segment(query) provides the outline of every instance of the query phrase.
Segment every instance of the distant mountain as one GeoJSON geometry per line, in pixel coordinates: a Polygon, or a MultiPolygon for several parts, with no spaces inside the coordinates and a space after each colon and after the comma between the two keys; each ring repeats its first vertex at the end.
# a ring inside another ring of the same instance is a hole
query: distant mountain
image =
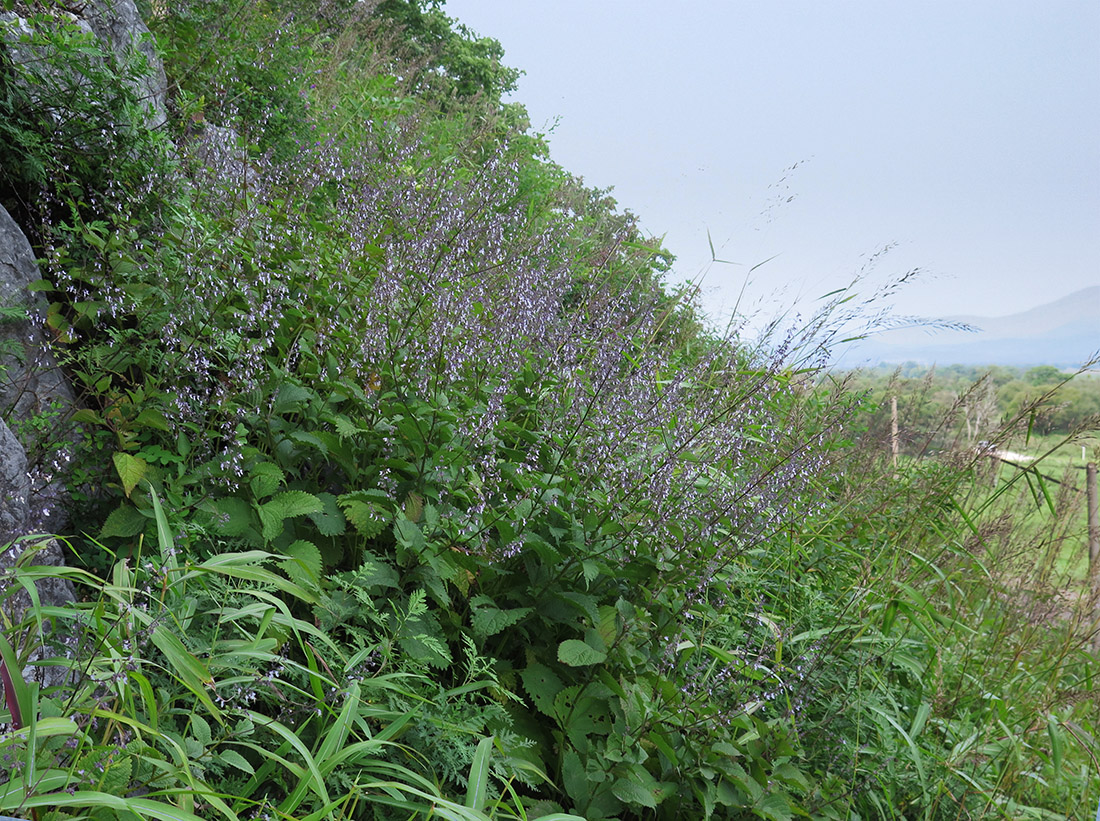
{"type": "Polygon", "coordinates": [[[922,364],[1009,365],[1016,366],[1053,365],[1064,368],[1076,368],[1100,349],[1100,286],[1093,286],[1073,293],[1059,300],[1019,313],[1003,317],[955,316],[942,318],[944,322],[969,326],[971,331],[918,327],[886,331],[855,344],[842,355],[840,364],[846,366],[902,363],[912,361],[922,364]]]}

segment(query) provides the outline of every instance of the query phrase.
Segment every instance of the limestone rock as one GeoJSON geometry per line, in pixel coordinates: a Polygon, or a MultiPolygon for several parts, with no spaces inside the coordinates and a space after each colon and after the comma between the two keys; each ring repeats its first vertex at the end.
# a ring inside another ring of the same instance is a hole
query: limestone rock
{"type": "MultiPolygon", "coordinates": [[[[31,539],[28,529],[33,518],[30,502],[31,483],[27,470],[27,460],[24,450],[9,428],[0,419],[0,605],[9,623],[19,624],[31,602],[29,594],[24,589],[13,586],[11,579],[19,559],[28,548],[35,551],[28,563],[33,565],[64,566],[63,550],[55,539],[31,539]]],[[[37,581],[35,587],[40,602],[46,606],[64,606],[76,600],[71,582],[59,578],[37,581]]],[[[68,674],[65,667],[37,666],[33,664],[24,671],[24,677],[33,677],[45,686],[63,684],[68,674]]],[[[52,655],[56,648],[39,647],[31,661],[52,655]]],[[[63,646],[66,637],[56,638],[63,646]]]]}
{"type": "MultiPolygon", "coordinates": [[[[98,40],[105,52],[113,57],[116,64],[121,67],[133,60],[139,60],[138,70],[129,83],[131,89],[147,106],[146,125],[151,128],[160,127],[166,120],[167,77],[151,34],[139,15],[133,0],[90,0],[78,8],[77,13],[60,11],[68,22],[98,40]]],[[[24,84],[35,96],[50,99],[57,96],[56,91],[84,86],[88,81],[79,71],[68,71],[39,46],[26,41],[34,35],[34,28],[28,20],[10,12],[0,13],[0,35],[14,64],[23,67],[27,75],[17,74],[15,80],[24,84]]]]}
{"type": "Polygon", "coordinates": [[[41,325],[47,306],[43,296],[28,290],[28,286],[41,278],[30,244],[6,210],[0,207],[0,307],[25,309],[27,319],[8,319],[0,323],[0,415],[20,428],[41,419],[43,414],[68,414],[75,403],[75,395],[50,350],[50,343],[41,325]]]}
{"type": "Polygon", "coordinates": [[[148,68],[134,89],[140,98],[149,104],[149,126],[153,128],[161,126],[166,120],[167,79],[162,61],[157,53],[153,37],[141,17],[133,0],[90,0],[82,7],[81,16],[103,43],[109,46],[116,59],[120,64],[139,55],[144,58],[148,68]]]}
{"type": "Polygon", "coordinates": [[[41,324],[47,304],[42,296],[28,290],[28,285],[41,277],[28,240],[6,210],[0,207],[0,307],[24,309],[27,319],[6,319],[0,322],[0,415],[14,430],[23,447],[45,455],[50,463],[33,465],[34,485],[31,489],[31,526],[56,532],[66,526],[57,497],[62,493],[53,476],[59,466],[51,464],[67,451],[75,432],[70,420],[76,401],[75,393],[50,350],[49,340],[41,324]]]}

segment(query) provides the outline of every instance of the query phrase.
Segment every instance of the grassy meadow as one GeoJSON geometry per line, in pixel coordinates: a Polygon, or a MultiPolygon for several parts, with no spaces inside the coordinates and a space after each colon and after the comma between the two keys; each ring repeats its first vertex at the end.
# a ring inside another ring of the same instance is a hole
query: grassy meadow
{"type": "Polygon", "coordinates": [[[752,342],[707,326],[688,291],[668,284],[673,260],[614,200],[560,168],[518,104],[502,102],[519,74],[500,63],[502,48],[423,0],[185,0],[142,7],[169,74],[168,124],[151,130],[129,80],[143,65],[115,66],[59,3],[5,3],[27,21],[38,60],[19,62],[0,44],[0,198],[34,243],[58,357],[81,397],[74,423],[36,443],[36,479],[63,462],[75,526],[63,534],[68,568],[38,566],[42,537],[26,536],[12,589],[63,577],[79,594],[70,608],[33,604],[0,633],[0,673],[5,678],[0,813],[39,821],[417,819],[575,821],[579,819],[1090,819],[1100,801],[1100,663],[1091,648],[1098,627],[1078,558],[1081,494],[989,463],[977,442],[1048,456],[1033,464],[1057,479],[1096,437],[1095,392],[1055,372],[844,374],[828,371],[829,341],[850,318],[851,293],[839,293],[800,328],[752,342]],[[903,396],[901,455],[893,464],[882,399],[903,396]]]}

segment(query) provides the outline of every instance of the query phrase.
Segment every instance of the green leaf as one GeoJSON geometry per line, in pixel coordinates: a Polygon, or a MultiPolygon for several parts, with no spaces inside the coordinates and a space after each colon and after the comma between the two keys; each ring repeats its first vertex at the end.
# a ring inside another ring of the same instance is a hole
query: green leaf
{"type": "Polygon", "coordinates": [[[322,502],[322,510],[309,514],[310,518],[316,526],[319,532],[325,536],[336,536],[343,535],[346,530],[346,520],[338,505],[337,499],[332,493],[318,493],[317,498],[322,502]]]}
{"type": "Polygon", "coordinates": [[[295,582],[307,587],[319,585],[322,577],[322,557],[320,551],[313,543],[303,540],[298,540],[281,551],[289,557],[278,565],[295,582]]]}
{"type": "Polygon", "coordinates": [[[215,511],[213,524],[216,529],[225,536],[237,537],[242,535],[253,525],[252,508],[244,499],[237,497],[225,497],[214,501],[213,506],[215,511]]]}
{"type": "Polygon", "coordinates": [[[285,483],[285,476],[282,470],[275,464],[268,462],[262,462],[253,467],[251,471],[250,487],[256,499],[262,499],[274,493],[281,484],[285,483]]]}
{"type": "Polygon", "coordinates": [[[566,791],[575,804],[583,806],[588,804],[591,791],[586,776],[585,770],[578,754],[573,749],[568,749],[562,759],[562,781],[566,791]]]}
{"type": "Polygon", "coordinates": [[[539,711],[549,716],[554,716],[554,701],[559,692],[563,690],[564,686],[562,682],[552,670],[544,665],[536,662],[531,664],[519,674],[525,689],[531,697],[539,711]]]}
{"type": "Polygon", "coordinates": [[[279,415],[297,411],[312,398],[313,393],[305,387],[285,382],[279,389],[272,406],[272,413],[279,415]]]}
{"type": "Polygon", "coordinates": [[[489,767],[494,738],[492,735],[480,741],[475,752],[469,774],[465,807],[478,811],[483,810],[488,796],[489,767]]]}
{"type": "Polygon", "coordinates": [[[511,626],[533,611],[533,608],[517,608],[506,610],[501,610],[495,607],[480,607],[473,610],[471,619],[472,629],[479,638],[488,638],[511,626]]]}
{"type": "Polygon", "coordinates": [[[773,821],[792,821],[793,816],[789,800],[785,794],[777,792],[770,792],[752,807],[758,815],[773,821]]]}
{"type": "Polygon", "coordinates": [[[321,455],[327,457],[329,453],[329,449],[327,445],[321,438],[314,434],[302,431],[294,431],[289,434],[289,438],[293,441],[309,445],[316,449],[321,455]]]}
{"type": "Polygon", "coordinates": [[[171,430],[168,420],[162,412],[153,408],[146,408],[138,414],[133,423],[134,427],[145,427],[167,432],[171,430]]]}
{"type": "Polygon", "coordinates": [[[373,538],[385,530],[392,515],[375,504],[352,499],[353,500],[342,500],[338,502],[343,509],[346,518],[362,536],[369,538],[373,538]]]}
{"type": "Polygon", "coordinates": [[[652,809],[657,808],[657,804],[654,793],[630,779],[617,779],[612,786],[612,792],[617,798],[625,803],[639,805],[652,809]]]}
{"type": "Polygon", "coordinates": [[[212,737],[212,733],[209,723],[200,715],[192,712],[191,719],[192,732],[194,737],[204,749],[210,746],[212,737]]]}
{"type": "Polygon", "coordinates": [[[558,660],[567,665],[574,667],[588,666],[606,661],[606,653],[596,650],[581,640],[573,639],[562,641],[558,648],[558,660]]]}
{"type": "Polygon", "coordinates": [[[269,541],[276,538],[283,531],[283,523],[286,519],[323,511],[323,504],[317,497],[304,491],[297,490],[283,491],[257,508],[261,520],[264,539],[269,541]]]}
{"type": "Polygon", "coordinates": [[[343,439],[351,438],[359,434],[368,432],[367,430],[356,425],[347,417],[343,415],[335,415],[333,418],[333,423],[339,437],[343,439]]]}
{"type": "Polygon", "coordinates": [[[112,458],[127,497],[131,495],[134,488],[141,480],[148,469],[147,463],[143,460],[130,454],[122,452],[116,452],[112,458]]]}
{"type": "Polygon", "coordinates": [[[236,751],[231,749],[221,750],[218,756],[219,760],[226,764],[244,772],[251,774],[255,774],[255,769],[243,755],[236,751]]]}
{"type": "Polygon", "coordinates": [[[99,539],[116,538],[128,538],[141,533],[150,522],[150,518],[130,504],[123,502],[113,511],[108,516],[99,534],[99,539]]]}
{"type": "Polygon", "coordinates": [[[106,793],[116,795],[124,795],[130,791],[130,783],[132,776],[134,758],[124,755],[108,767],[101,777],[100,788],[106,793]]]}
{"type": "Polygon", "coordinates": [[[151,636],[152,642],[165,656],[184,682],[197,687],[201,687],[213,683],[213,678],[206,666],[185,647],[178,637],[168,630],[165,625],[161,624],[156,627],[151,636]]]}

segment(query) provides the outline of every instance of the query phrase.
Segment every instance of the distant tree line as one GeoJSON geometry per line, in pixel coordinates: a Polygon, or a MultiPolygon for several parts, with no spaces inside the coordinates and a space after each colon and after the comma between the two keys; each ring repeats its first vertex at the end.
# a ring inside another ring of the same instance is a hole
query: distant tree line
{"type": "Polygon", "coordinates": [[[899,426],[902,451],[913,454],[972,447],[994,439],[1009,426],[1027,426],[1036,434],[1067,434],[1100,426],[1100,372],[1074,374],[1049,365],[1030,367],[949,365],[929,367],[910,362],[893,369],[885,366],[845,374],[851,385],[864,393],[871,412],[868,422],[870,432],[886,433],[890,426],[890,397],[898,399],[899,426]]]}

